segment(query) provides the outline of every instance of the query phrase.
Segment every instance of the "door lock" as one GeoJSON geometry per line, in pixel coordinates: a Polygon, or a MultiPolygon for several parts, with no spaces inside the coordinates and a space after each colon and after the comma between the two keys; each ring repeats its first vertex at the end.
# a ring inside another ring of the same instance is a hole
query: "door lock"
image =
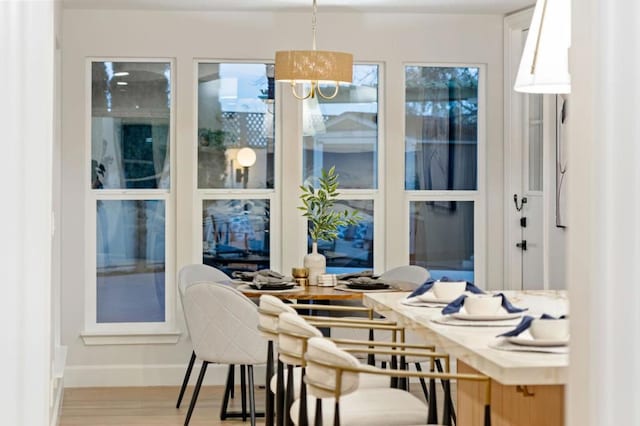
{"type": "Polygon", "coordinates": [[[527,226],[527,218],[525,217],[521,217],[520,220],[520,225],[522,228],[526,228],[527,226]]]}
{"type": "Polygon", "coordinates": [[[524,251],[528,250],[527,249],[527,241],[522,239],[520,243],[516,243],[516,247],[520,248],[524,251]]]}

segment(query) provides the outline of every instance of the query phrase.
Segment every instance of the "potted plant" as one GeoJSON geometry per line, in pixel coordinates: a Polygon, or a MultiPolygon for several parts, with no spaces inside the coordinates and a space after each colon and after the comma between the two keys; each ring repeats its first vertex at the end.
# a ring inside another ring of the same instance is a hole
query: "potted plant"
{"type": "Polygon", "coordinates": [[[338,176],[335,172],[335,165],[328,172],[322,169],[321,176],[318,180],[318,189],[311,184],[299,186],[302,191],[300,198],[302,205],[297,208],[304,212],[303,216],[309,221],[308,234],[312,242],[312,252],[304,257],[304,266],[309,269],[309,284],[317,285],[318,276],[326,272],[326,260],[324,255],[317,253],[318,240],[331,241],[337,240],[340,226],[356,225],[360,219],[358,211],[345,209],[341,212],[334,210],[335,201],[339,195],[337,191],[339,185],[338,176]]]}

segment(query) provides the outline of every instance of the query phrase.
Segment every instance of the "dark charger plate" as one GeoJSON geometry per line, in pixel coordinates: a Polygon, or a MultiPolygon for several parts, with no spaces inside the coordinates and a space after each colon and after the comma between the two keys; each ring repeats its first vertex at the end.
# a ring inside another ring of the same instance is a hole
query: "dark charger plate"
{"type": "Polygon", "coordinates": [[[252,289],[259,290],[288,290],[294,288],[296,284],[294,283],[279,283],[277,284],[261,284],[263,285],[249,284],[249,285],[252,289]]]}
{"type": "Polygon", "coordinates": [[[386,289],[390,288],[390,285],[385,283],[350,283],[346,284],[347,288],[362,290],[377,290],[386,289]]]}

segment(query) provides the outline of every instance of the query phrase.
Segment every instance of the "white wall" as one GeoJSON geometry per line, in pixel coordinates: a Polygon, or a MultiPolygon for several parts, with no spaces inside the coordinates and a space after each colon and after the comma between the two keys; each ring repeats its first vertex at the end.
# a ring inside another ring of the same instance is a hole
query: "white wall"
{"type": "MultiPolygon", "coordinates": [[[[79,337],[84,321],[84,273],[82,269],[86,253],[83,215],[86,178],[85,103],[85,58],[90,57],[166,57],[177,59],[175,77],[177,154],[177,268],[198,259],[199,254],[193,252],[192,219],[197,216],[192,197],[192,157],[196,139],[194,124],[195,105],[194,58],[237,60],[273,60],[275,50],[306,49],[310,47],[310,18],[307,13],[185,12],[66,10],[64,15],[63,78],[63,265],[62,271],[63,295],[62,341],[69,346],[66,384],[115,384],[178,383],[191,349],[183,337],[177,345],[85,346],[79,337]]],[[[318,17],[318,47],[353,52],[356,60],[383,62],[385,69],[384,136],[387,176],[395,176],[395,182],[403,183],[403,62],[460,63],[487,64],[487,165],[487,282],[489,287],[502,288],[503,219],[502,144],[503,69],[502,62],[502,16],[462,15],[320,13],[318,17]]],[[[386,268],[408,262],[395,254],[405,252],[398,239],[392,238],[394,230],[387,226],[386,268]]],[[[387,210],[399,209],[403,201],[402,188],[385,185],[387,210]]]]}

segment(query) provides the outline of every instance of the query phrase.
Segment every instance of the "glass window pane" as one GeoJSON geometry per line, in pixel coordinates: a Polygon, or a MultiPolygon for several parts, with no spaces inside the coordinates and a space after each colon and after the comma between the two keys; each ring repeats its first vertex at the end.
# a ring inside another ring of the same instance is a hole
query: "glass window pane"
{"type": "MultiPolygon", "coordinates": [[[[373,269],[374,223],[373,200],[338,200],[333,207],[337,211],[352,210],[357,210],[362,218],[358,224],[340,228],[338,238],[331,242],[322,240],[318,241],[318,252],[326,256],[327,273],[342,273],[373,269]]],[[[312,241],[308,236],[308,251],[311,252],[312,241]]]]}
{"type": "Polygon", "coordinates": [[[477,190],[478,69],[470,67],[436,67],[406,66],[405,71],[405,190],[477,190]]]}
{"type": "MultiPolygon", "coordinates": [[[[328,169],[335,166],[340,178],[340,188],[373,189],[377,188],[378,93],[378,65],[353,65],[353,84],[341,86],[336,97],[330,100],[316,97],[303,101],[303,179],[305,180],[311,176],[319,176],[321,169],[328,169]]],[[[333,93],[331,87],[322,85],[324,93],[333,93]]]]}
{"type": "Polygon", "coordinates": [[[529,191],[543,191],[543,176],[542,172],[543,166],[543,99],[543,95],[527,94],[528,102],[529,127],[528,132],[528,153],[529,191]]]}
{"type": "Polygon", "coordinates": [[[91,164],[93,189],[124,189],[135,188],[154,189],[159,188],[166,189],[170,187],[170,167],[169,144],[170,136],[171,68],[169,63],[117,62],[92,62],[92,81],[91,164]]]}
{"type": "Polygon", "coordinates": [[[134,322],[163,322],[165,318],[165,202],[161,200],[97,200],[97,323],[134,322]]]}
{"type": "Polygon", "coordinates": [[[198,189],[219,188],[274,188],[274,139],[275,135],[274,120],[275,93],[273,64],[227,63],[200,63],[198,67],[198,189]],[[255,155],[255,161],[251,164],[243,164],[236,153],[243,148],[250,148],[255,155]]]}
{"type": "Polygon", "coordinates": [[[233,199],[229,200],[207,200],[203,202],[203,263],[213,266],[224,271],[229,275],[234,271],[252,271],[270,268],[270,201],[265,199],[233,199]]]}
{"type": "Polygon", "coordinates": [[[474,203],[470,201],[415,201],[410,203],[410,263],[422,266],[428,269],[432,276],[436,279],[446,276],[452,279],[458,279],[473,282],[474,278],[474,203]]]}

